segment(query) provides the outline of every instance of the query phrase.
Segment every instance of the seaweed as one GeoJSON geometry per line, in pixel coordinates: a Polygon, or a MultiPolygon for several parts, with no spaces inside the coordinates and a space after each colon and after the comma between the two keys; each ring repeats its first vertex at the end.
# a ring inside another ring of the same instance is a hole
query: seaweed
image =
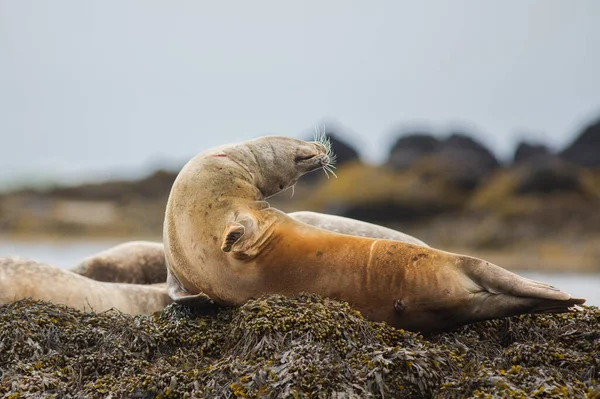
{"type": "Polygon", "coordinates": [[[275,295],[255,299],[238,308],[215,308],[194,310],[175,304],[151,316],[130,316],[114,311],[101,313],[83,312],[46,302],[26,300],[0,306],[0,394],[10,398],[31,397],[105,397],[168,398],[191,397],[231,398],[237,397],[292,398],[314,397],[339,398],[399,398],[528,397],[561,398],[579,397],[600,398],[600,309],[591,306],[572,313],[545,315],[527,315],[478,323],[451,332],[426,337],[366,320],[346,303],[309,294],[291,298],[275,295]]]}

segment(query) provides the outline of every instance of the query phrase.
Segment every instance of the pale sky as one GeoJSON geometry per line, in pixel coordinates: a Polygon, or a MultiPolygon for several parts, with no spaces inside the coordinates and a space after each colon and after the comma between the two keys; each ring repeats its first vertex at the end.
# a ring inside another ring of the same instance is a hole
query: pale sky
{"type": "Polygon", "coordinates": [[[163,162],[181,163],[200,151],[213,146],[269,134],[303,137],[315,124],[332,120],[349,130],[346,139],[359,148],[367,161],[380,162],[398,126],[424,126],[440,136],[456,125],[468,125],[478,138],[502,157],[511,156],[516,142],[523,137],[559,148],[567,144],[582,127],[600,115],[600,0],[396,1],[303,0],[299,1],[56,1],[0,0],[0,181],[51,176],[76,177],[126,175],[163,162]]]}

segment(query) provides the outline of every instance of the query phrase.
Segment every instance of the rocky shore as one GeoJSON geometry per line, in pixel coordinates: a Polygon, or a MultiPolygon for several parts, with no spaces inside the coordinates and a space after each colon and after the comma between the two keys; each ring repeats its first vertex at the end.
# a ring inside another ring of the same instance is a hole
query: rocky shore
{"type": "Polygon", "coordinates": [[[212,308],[194,312],[175,304],[152,316],[132,317],[111,311],[100,314],[81,312],[47,303],[26,300],[0,307],[0,394],[8,398],[31,397],[109,397],[164,398],[197,397],[231,398],[238,397],[292,398],[311,397],[344,398],[362,397],[429,398],[499,397],[600,398],[600,309],[590,306],[569,314],[522,316],[479,323],[448,333],[427,337],[391,328],[385,324],[368,322],[346,304],[312,295],[304,295],[297,298],[274,296],[252,300],[236,310],[212,308]]]}

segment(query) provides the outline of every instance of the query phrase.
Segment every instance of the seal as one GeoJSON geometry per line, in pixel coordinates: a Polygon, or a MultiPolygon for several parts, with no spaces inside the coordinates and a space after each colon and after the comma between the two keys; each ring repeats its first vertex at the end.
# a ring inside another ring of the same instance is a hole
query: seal
{"type": "Polygon", "coordinates": [[[110,283],[97,281],[85,277],[50,265],[19,257],[1,257],[0,262],[0,305],[27,298],[50,301],[56,304],[61,304],[84,311],[102,312],[111,309],[115,309],[130,315],[151,314],[162,309],[172,302],[164,283],[159,285],[145,285],[110,283]]]}
{"type": "Polygon", "coordinates": [[[405,233],[378,225],[350,218],[308,211],[299,211],[297,212],[289,213],[288,216],[298,221],[329,231],[354,236],[393,240],[411,244],[428,247],[428,245],[422,241],[405,233]]]}
{"type": "Polygon", "coordinates": [[[427,333],[446,330],[477,321],[526,313],[563,312],[585,302],[546,284],[526,279],[483,260],[392,240],[368,238],[335,233],[300,222],[269,206],[265,199],[295,184],[303,174],[319,169],[328,169],[333,157],[327,141],[307,142],[285,137],[265,137],[245,142],[218,147],[199,154],[184,166],[172,186],[166,209],[163,235],[168,272],[169,293],[174,300],[185,303],[205,303],[208,299],[227,306],[240,305],[249,299],[268,294],[296,295],[304,291],[346,301],[370,320],[386,322],[395,327],[427,333]]]}
{"type": "MultiPolygon", "coordinates": [[[[167,279],[167,269],[163,244],[159,242],[141,241],[132,241],[123,243],[96,254],[86,257],[76,266],[69,270],[73,272],[98,281],[138,284],[155,284],[164,283],[167,279]]],[[[307,211],[300,211],[287,214],[293,219],[322,229],[345,234],[365,237],[389,239],[424,246],[429,246],[422,241],[405,233],[381,226],[349,218],[307,211]]]]}
{"type": "Polygon", "coordinates": [[[123,243],[106,250],[83,259],[78,265],[70,269],[73,272],[98,281],[143,284],[150,284],[165,283],[167,275],[163,243],[144,241],[132,241],[123,243]]]}

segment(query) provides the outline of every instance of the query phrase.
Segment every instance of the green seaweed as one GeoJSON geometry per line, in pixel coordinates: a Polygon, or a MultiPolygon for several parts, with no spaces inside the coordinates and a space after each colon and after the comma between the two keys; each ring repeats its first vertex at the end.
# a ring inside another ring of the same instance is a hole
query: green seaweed
{"type": "Polygon", "coordinates": [[[253,300],[238,308],[216,308],[200,311],[173,304],[155,315],[133,317],[116,312],[87,313],[41,301],[25,300],[0,307],[0,395],[7,397],[111,397],[164,398],[195,397],[227,398],[242,397],[289,398],[317,397],[332,398],[429,398],[498,397],[521,398],[538,397],[542,398],[600,397],[600,310],[592,306],[569,314],[529,315],[483,322],[463,327],[456,331],[427,337],[366,320],[346,303],[306,294],[293,298],[274,295],[253,300]]]}

